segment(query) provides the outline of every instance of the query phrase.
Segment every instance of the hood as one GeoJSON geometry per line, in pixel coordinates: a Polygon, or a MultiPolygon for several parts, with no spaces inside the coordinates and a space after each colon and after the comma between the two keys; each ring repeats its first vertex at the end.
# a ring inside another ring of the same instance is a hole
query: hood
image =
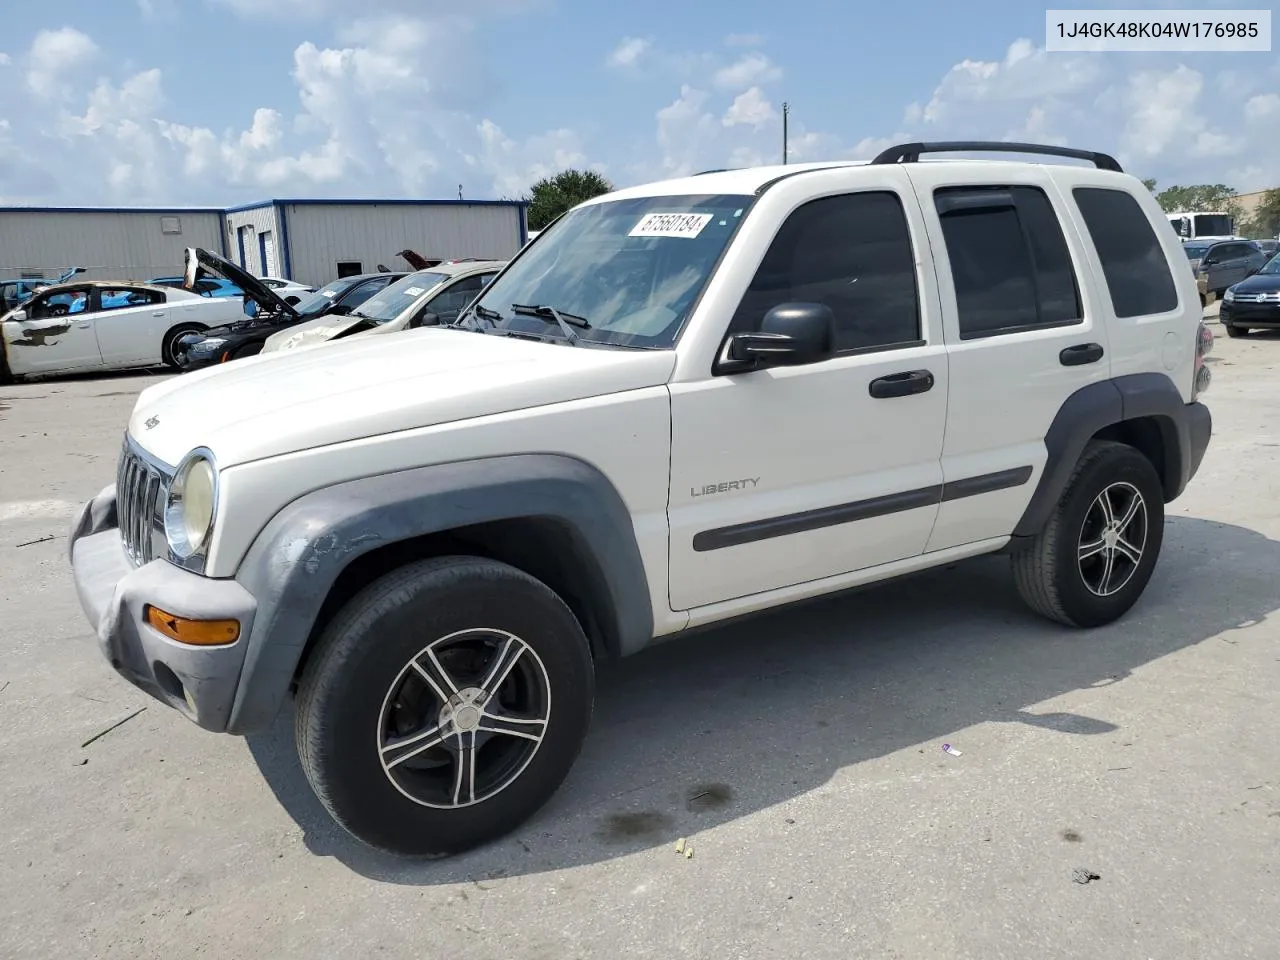
{"type": "Polygon", "coordinates": [[[195,446],[209,447],[222,467],[320,446],[545,405],[565,402],[666,384],[675,366],[675,351],[621,350],[571,346],[452,330],[429,328],[269,355],[263,354],[163,381],[141,392],[131,418],[128,431],[146,450],[166,463],[176,464],[195,446]]]}
{"type": "Polygon", "coordinates": [[[190,290],[194,290],[196,281],[206,272],[235,284],[264,311],[297,319],[299,315],[294,308],[259,280],[237,265],[203,248],[186,248],[184,286],[190,290]]]}
{"type": "Polygon", "coordinates": [[[1230,288],[1234,295],[1280,292],[1280,274],[1256,274],[1235,284],[1230,288]]]}
{"type": "Polygon", "coordinates": [[[419,254],[411,249],[406,249],[399,252],[398,255],[409,263],[413,270],[418,271],[426,270],[439,264],[443,261],[437,258],[433,259],[424,258],[419,254]]]}
{"type": "Polygon", "coordinates": [[[319,345],[336,338],[352,329],[371,322],[365,317],[336,314],[326,314],[300,324],[291,325],[287,328],[271,335],[264,343],[263,352],[269,353],[319,345]]]}

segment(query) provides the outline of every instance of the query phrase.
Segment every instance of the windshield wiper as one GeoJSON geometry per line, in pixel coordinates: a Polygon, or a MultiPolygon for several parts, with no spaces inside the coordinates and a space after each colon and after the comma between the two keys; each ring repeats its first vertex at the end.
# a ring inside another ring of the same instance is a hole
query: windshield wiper
{"type": "Polygon", "coordinates": [[[578,334],[573,330],[574,326],[584,329],[591,329],[591,325],[585,318],[569,313],[564,313],[549,305],[536,305],[512,304],[513,313],[553,319],[560,327],[568,343],[576,345],[579,339],[578,334]]]}
{"type": "MultiPolygon", "coordinates": [[[[461,327],[474,316],[478,317],[488,322],[489,326],[496,328],[497,322],[503,320],[503,315],[499,312],[474,303],[447,326],[456,327],[461,327]]],[[[469,328],[477,332],[485,332],[484,328],[471,322],[469,328]]]]}

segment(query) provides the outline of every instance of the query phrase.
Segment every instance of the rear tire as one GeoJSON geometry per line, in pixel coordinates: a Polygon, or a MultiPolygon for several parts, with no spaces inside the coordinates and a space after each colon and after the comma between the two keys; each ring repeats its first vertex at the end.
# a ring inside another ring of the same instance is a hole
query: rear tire
{"type": "Polygon", "coordinates": [[[181,324],[166,331],[162,341],[161,357],[164,365],[174,369],[180,368],[174,352],[179,339],[187,334],[202,332],[208,328],[199,324],[181,324]]]}
{"type": "Polygon", "coordinates": [[[594,700],[594,672],[587,640],[574,614],[547,585],[508,565],[478,558],[448,557],[413,563],[380,578],[353,598],[325,629],[304,670],[297,699],[295,738],[303,769],[318,798],[335,820],[359,840],[391,853],[408,856],[443,856],[458,853],[506,834],[538,810],[557,790],[577,757],[589,725],[594,700]]]}
{"type": "Polygon", "coordinates": [[[1087,628],[1105,625],[1124,615],[1143,593],[1157,561],[1163,538],[1164,502],[1162,485],[1151,462],[1136,449],[1121,443],[1096,441],[1087,446],[1045,528],[1025,547],[1012,555],[1014,579],[1024,601],[1038,614],[1068,625],[1087,628]]]}

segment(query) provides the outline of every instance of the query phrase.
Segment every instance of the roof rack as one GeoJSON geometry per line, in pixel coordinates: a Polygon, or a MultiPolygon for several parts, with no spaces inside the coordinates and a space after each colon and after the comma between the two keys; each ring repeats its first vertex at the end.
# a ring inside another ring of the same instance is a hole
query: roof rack
{"type": "Polygon", "coordinates": [[[872,160],[871,164],[886,164],[900,162],[917,162],[923,153],[972,152],[997,152],[1031,154],[1066,157],[1090,161],[1099,169],[1123,172],[1119,163],[1110,155],[1099,152],[1032,143],[985,141],[940,141],[936,142],[915,142],[896,145],[885,149],[872,160]]]}
{"type": "Polygon", "coordinates": [[[690,176],[699,176],[723,172],[729,172],[734,168],[718,168],[701,171],[690,176]]]}

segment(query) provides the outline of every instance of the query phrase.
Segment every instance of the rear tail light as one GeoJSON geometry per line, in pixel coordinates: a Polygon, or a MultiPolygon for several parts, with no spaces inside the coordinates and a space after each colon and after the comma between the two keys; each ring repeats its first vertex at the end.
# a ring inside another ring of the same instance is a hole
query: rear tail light
{"type": "Polygon", "coordinates": [[[1211,380],[1211,372],[1204,359],[1212,352],[1214,344],[1214,336],[1212,331],[1202,322],[1198,325],[1192,396],[1193,400],[1209,388],[1211,380]]]}

